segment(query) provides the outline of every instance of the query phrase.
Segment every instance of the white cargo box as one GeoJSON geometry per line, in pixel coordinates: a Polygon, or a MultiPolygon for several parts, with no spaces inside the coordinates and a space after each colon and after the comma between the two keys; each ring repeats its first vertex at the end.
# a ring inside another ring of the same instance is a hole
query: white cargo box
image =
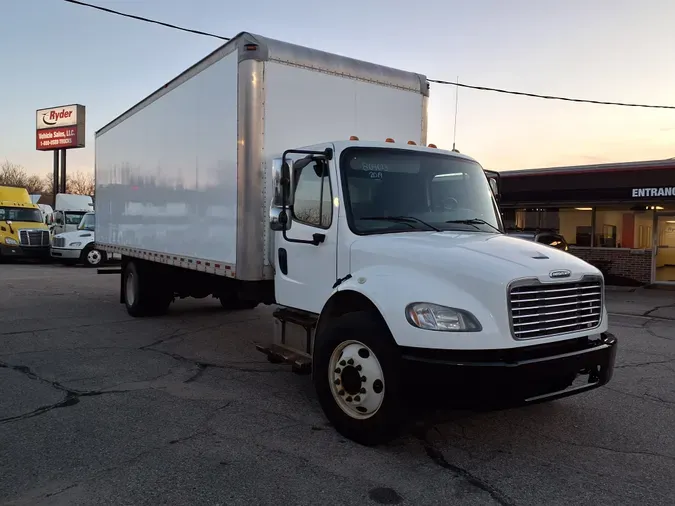
{"type": "Polygon", "coordinates": [[[96,132],[96,243],[107,251],[245,280],[273,279],[269,258],[269,216],[272,159],[288,149],[357,136],[362,140],[383,140],[388,137],[404,142],[426,143],[426,115],[428,84],[424,76],[249,34],[243,32],[179,76],[96,132]]]}

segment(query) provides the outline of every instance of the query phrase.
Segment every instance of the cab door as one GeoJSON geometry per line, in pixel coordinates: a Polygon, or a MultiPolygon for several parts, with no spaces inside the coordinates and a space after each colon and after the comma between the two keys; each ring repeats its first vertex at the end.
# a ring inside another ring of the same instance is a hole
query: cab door
{"type": "Polygon", "coordinates": [[[312,160],[307,163],[295,155],[295,163],[289,163],[291,176],[289,202],[286,214],[289,225],[285,230],[275,230],[275,296],[278,304],[319,314],[331,293],[336,280],[338,208],[333,205],[334,198],[337,194],[337,176],[334,161],[323,159],[312,160]]]}

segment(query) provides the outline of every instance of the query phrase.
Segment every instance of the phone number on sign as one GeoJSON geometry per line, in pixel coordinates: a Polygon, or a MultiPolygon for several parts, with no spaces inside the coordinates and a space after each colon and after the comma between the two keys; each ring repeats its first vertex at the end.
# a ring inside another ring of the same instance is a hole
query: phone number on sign
{"type": "Polygon", "coordinates": [[[65,145],[69,145],[73,143],[73,139],[68,138],[66,139],[57,139],[42,141],[40,143],[41,146],[48,146],[65,145]]]}

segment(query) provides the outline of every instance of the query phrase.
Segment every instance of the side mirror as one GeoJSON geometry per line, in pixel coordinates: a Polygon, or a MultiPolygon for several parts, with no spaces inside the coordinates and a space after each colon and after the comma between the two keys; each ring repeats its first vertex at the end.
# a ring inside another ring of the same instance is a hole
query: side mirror
{"type": "Polygon", "coordinates": [[[291,228],[291,220],[288,219],[288,210],[283,207],[285,202],[286,206],[290,205],[291,173],[288,163],[284,163],[282,158],[273,158],[272,175],[272,187],[273,195],[271,204],[269,220],[271,229],[275,231],[288,230],[291,228]]]}
{"type": "Polygon", "coordinates": [[[317,162],[315,165],[314,170],[315,174],[318,178],[322,178],[326,176],[327,172],[327,163],[323,160],[317,160],[317,162]]]}

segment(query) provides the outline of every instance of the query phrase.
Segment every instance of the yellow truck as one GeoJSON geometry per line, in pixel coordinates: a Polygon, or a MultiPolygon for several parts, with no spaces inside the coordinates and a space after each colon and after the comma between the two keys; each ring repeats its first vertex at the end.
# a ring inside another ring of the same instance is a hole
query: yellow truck
{"type": "Polygon", "coordinates": [[[50,244],[50,233],[48,227],[43,221],[42,214],[37,204],[32,203],[28,191],[24,188],[0,186],[0,262],[13,258],[49,258],[50,244]]]}

